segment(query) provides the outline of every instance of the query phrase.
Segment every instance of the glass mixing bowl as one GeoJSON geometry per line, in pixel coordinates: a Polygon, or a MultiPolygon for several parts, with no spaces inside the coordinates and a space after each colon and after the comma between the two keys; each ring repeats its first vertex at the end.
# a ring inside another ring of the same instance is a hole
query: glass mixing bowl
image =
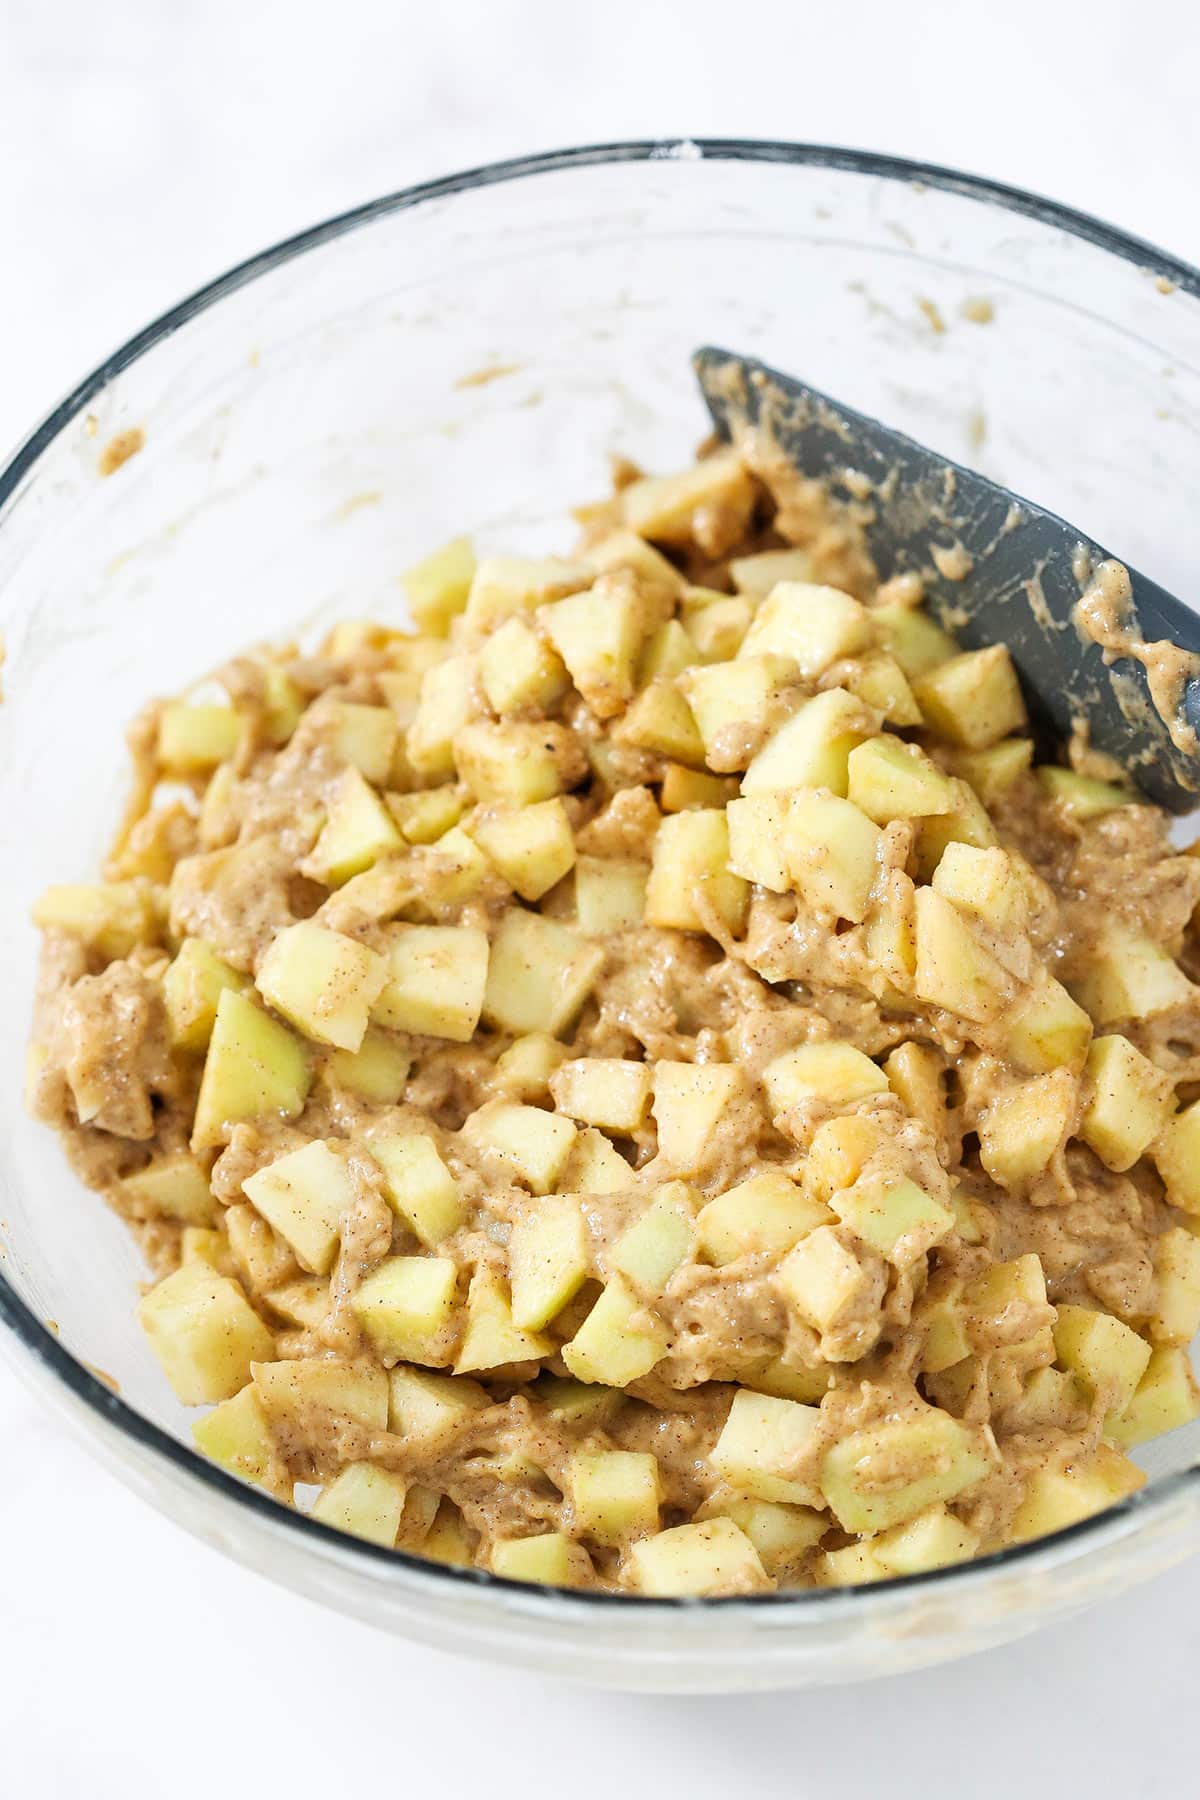
{"type": "Polygon", "coordinates": [[[283,1508],[203,1461],[133,1318],[139,1262],[117,1219],[70,1178],[53,1135],[25,1120],[20,1089],[36,946],[27,913],[41,887],[94,870],[118,816],[125,779],[121,729],[147,696],[180,687],[249,642],[322,629],[341,616],[404,617],[397,572],[448,536],[470,528],[483,548],[566,549],[569,506],[604,491],[612,451],[662,470],[687,461],[706,424],[688,366],[692,347],[709,341],[761,356],[1041,500],[1184,596],[1200,574],[1193,509],[1200,476],[1200,274],[1089,219],[969,177],[838,150],[778,144],[677,142],[587,149],[491,167],[398,194],[321,226],[244,264],[132,339],[49,416],[0,474],[0,617],[9,650],[0,720],[0,802],[7,870],[0,897],[0,1317],[18,1366],[70,1414],[122,1478],[197,1534],[272,1577],[386,1629],[452,1649],[638,1690],[737,1690],[847,1680],[916,1666],[1014,1637],[1179,1560],[1200,1538],[1200,1471],[1160,1483],[1092,1522],[961,1569],[860,1589],[706,1601],[639,1600],[544,1591],[426,1564],[346,1538],[283,1508]],[[138,428],[145,446],[105,479],[113,438],[138,428]]]}

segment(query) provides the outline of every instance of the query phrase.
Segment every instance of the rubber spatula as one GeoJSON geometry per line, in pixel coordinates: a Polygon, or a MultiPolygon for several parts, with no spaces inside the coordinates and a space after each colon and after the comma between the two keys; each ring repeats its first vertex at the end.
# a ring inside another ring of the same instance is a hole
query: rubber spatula
{"type": "MultiPolygon", "coordinates": [[[[967,649],[1005,642],[1019,671],[1034,724],[1046,740],[1062,741],[1082,720],[1091,747],[1117,759],[1148,798],[1178,814],[1200,805],[1200,757],[1191,741],[1200,726],[1200,678],[1185,680],[1176,719],[1165,719],[1152,702],[1144,667],[1132,657],[1118,657],[1109,667],[1101,647],[1082,638],[1074,616],[1088,572],[1120,557],[1099,547],[1058,516],[799,381],[720,349],[705,347],[692,360],[719,437],[736,444],[766,433],[798,473],[823,481],[834,496],[859,500],[868,549],[882,578],[913,570],[924,573],[928,600],[967,649]],[[934,550],[958,580],[940,572],[934,550]]],[[[1127,564],[1133,606],[1124,619],[1151,645],[1164,640],[1200,656],[1200,615],[1127,564]]]]}

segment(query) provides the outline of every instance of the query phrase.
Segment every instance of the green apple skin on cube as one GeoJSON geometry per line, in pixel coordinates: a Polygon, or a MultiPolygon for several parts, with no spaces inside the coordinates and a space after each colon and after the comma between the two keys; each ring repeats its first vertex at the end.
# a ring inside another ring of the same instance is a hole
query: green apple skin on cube
{"type": "Polygon", "coordinates": [[[427,1370],[398,1365],[388,1372],[388,1430],[411,1441],[426,1444],[443,1438],[475,1413],[483,1410],[494,1402],[481,1384],[465,1377],[437,1374],[427,1370]]]}
{"type": "Polygon", "coordinates": [[[251,1382],[232,1397],[221,1402],[193,1425],[193,1440],[205,1456],[230,1472],[254,1484],[274,1488],[284,1485],[285,1475],[266,1414],[255,1386],[251,1382]]]}
{"type": "Polygon", "coordinates": [[[187,1406],[229,1400],[250,1381],[252,1363],[269,1361],[274,1355],[274,1340],[237,1284],[198,1261],[180,1267],[149,1290],[138,1305],[138,1319],[178,1399],[187,1406]]]}
{"type": "Polygon", "coordinates": [[[519,1327],[513,1317],[510,1295],[501,1277],[481,1266],[472,1274],[467,1301],[467,1321],[462,1342],[454,1367],[457,1375],[493,1370],[542,1359],[552,1354],[554,1347],[542,1334],[519,1327]]]}
{"type": "Polygon", "coordinates": [[[399,1475],[366,1462],[348,1464],[319,1495],[312,1509],[312,1517],[333,1528],[387,1548],[394,1547],[400,1528],[407,1490],[406,1483],[399,1475]]]}
{"type": "Polygon", "coordinates": [[[670,1182],[660,1190],[640,1218],[616,1241],[607,1257],[609,1270],[624,1277],[638,1293],[654,1296],[661,1294],[674,1273],[691,1256],[695,1243],[695,1197],[684,1182],[670,1182]]]}
{"type": "Polygon", "coordinates": [[[595,983],[606,957],[603,947],[590,943],[563,922],[515,907],[504,914],[492,943],[483,1003],[483,1019],[491,1026],[517,1035],[540,1031],[556,1036],[572,1023],[595,983]]]}
{"type": "Polygon", "coordinates": [[[286,928],[275,936],[257,972],[256,985],[268,1004],[298,1030],[320,1043],[353,1052],[359,1050],[368,1027],[369,1010],[382,990],[388,971],[382,956],[356,940],[308,920],[286,928]]]}
{"type": "Polygon", "coordinates": [[[435,1367],[448,1365],[454,1356],[449,1330],[454,1314],[458,1279],[458,1266],[449,1258],[396,1256],[386,1259],[367,1276],[352,1296],[352,1310],[375,1351],[385,1365],[400,1361],[435,1367]]]}
{"type": "Polygon", "coordinates": [[[491,1557],[492,1572],[507,1579],[554,1587],[571,1588],[590,1586],[594,1573],[591,1560],[584,1548],[561,1533],[545,1533],[521,1539],[501,1540],[493,1545],[491,1557]]]}
{"type": "Polygon", "coordinates": [[[227,987],[242,992],[250,985],[248,978],[235,970],[199,938],[187,937],[163,977],[163,995],[172,1043],[183,1050],[201,1051],[207,1048],[215,1022],[220,995],[227,987]]]}
{"type": "Polygon", "coordinates": [[[513,1225],[508,1248],[513,1320],[520,1329],[540,1332],[574,1297],[592,1271],[588,1237],[581,1209],[573,1196],[546,1196],[536,1210],[525,1215],[513,1225]]]}
{"type": "Polygon", "coordinates": [[[616,1548],[631,1538],[645,1536],[658,1530],[661,1487],[658,1463],[652,1454],[617,1451],[580,1452],[573,1457],[567,1473],[567,1488],[571,1498],[575,1528],[579,1534],[603,1546],[616,1548]]]}
{"type": "Polygon", "coordinates": [[[339,887],[383,858],[403,850],[406,842],[381,799],[356,768],[349,768],[341,775],[329,806],[328,815],[310,855],[302,866],[302,872],[327,886],[339,887]]]}
{"type": "Polygon", "coordinates": [[[560,1352],[568,1371],[582,1381],[598,1383],[610,1388],[623,1388],[648,1373],[666,1353],[670,1337],[659,1321],[641,1305],[637,1298],[619,1275],[608,1282],[579,1331],[560,1352]]]}
{"type": "Polygon", "coordinates": [[[394,1135],[382,1129],[367,1140],[366,1149],[383,1174],[384,1193],[393,1210],[427,1248],[434,1248],[459,1228],[468,1214],[460,1186],[446,1165],[432,1139],[422,1134],[394,1135]]]}
{"type": "Polygon", "coordinates": [[[291,1031],[240,993],[227,988],[221,993],[204,1067],[193,1126],[191,1147],[195,1152],[222,1144],[228,1125],[273,1114],[284,1119],[296,1117],[302,1111],[312,1077],[307,1051],[291,1031]]]}
{"type": "Polygon", "coordinates": [[[255,1208],[291,1247],[303,1267],[313,1274],[328,1275],[337,1256],[342,1216],[354,1205],[356,1191],[347,1166],[323,1140],[316,1139],[263,1168],[243,1182],[243,1190],[255,1208]]]}
{"type": "Polygon", "coordinates": [[[407,925],[396,927],[386,954],[386,980],[370,1012],[377,1023],[388,1028],[446,1038],[455,1042],[469,1042],[479,1022],[488,972],[489,952],[487,934],[474,926],[407,925]]]}
{"type": "Polygon", "coordinates": [[[712,1465],[734,1490],[760,1500],[805,1505],[820,1505],[820,1493],[816,1483],[815,1463],[822,1437],[822,1420],[819,1408],[740,1388],[735,1395],[726,1422],[711,1454],[712,1465]]]}
{"type": "Polygon", "coordinates": [[[731,1518],[714,1518],[679,1526],[633,1544],[628,1555],[635,1590],[650,1597],[675,1597],[730,1594],[761,1591],[770,1585],[753,1543],[731,1518]]]}
{"type": "Polygon", "coordinates": [[[831,1511],[845,1531],[871,1533],[902,1524],[930,1506],[954,1500],[992,1473],[994,1465],[979,1436],[946,1413],[930,1407],[922,1414],[869,1427],[842,1438],[827,1451],[821,1465],[820,1484],[831,1511]]]}
{"type": "Polygon", "coordinates": [[[1040,766],[1034,773],[1044,793],[1070,817],[1080,821],[1096,818],[1137,801],[1137,796],[1132,790],[1067,769],[1051,766],[1040,766]]]}

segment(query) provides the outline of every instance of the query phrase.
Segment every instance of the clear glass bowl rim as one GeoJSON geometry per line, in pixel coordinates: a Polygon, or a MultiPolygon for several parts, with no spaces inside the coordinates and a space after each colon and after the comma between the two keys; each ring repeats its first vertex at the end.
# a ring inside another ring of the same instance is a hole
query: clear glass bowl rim
{"type": "MultiPolygon", "coordinates": [[[[1101,1513],[1047,1537],[1005,1549],[973,1562],[856,1588],[788,1590],[765,1595],[681,1599],[533,1588],[483,1570],[454,1568],[354,1539],[278,1502],[218,1467],[135,1410],[63,1347],[0,1271],[0,1321],[22,1352],[110,1429],[167,1462],[175,1476],[223,1497],[256,1517],[270,1531],[291,1534],[298,1544],[360,1561],[380,1579],[409,1573],[427,1584],[490,1589],[520,1599],[525,1611],[549,1607],[560,1621],[617,1607],[627,1614],[786,1613],[810,1619],[815,1611],[871,1609],[881,1595],[933,1590],[948,1597],[1000,1570],[1033,1572],[1061,1555],[1075,1556],[1148,1524],[1200,1477],[1200,1465],[1159,1480],[1101,1513]]],[[[126,341],[95,368],[21,441],[0,473],[0,531],[12,502],[45,451],[115,377],[197,315],[280,266],[388,215],[474,189],[595,165],[696,160],[818,167],[927,187],[997,207],[1047,224],[1161,277],[1200,301],[1200,268],[1092,215],[1020,188],[940,165],[840,146],[786,141],[696,138],[639,139],[576,147],[502,160],[404,188],[329,218],[246,259],[191,294],[126,341]]]]}

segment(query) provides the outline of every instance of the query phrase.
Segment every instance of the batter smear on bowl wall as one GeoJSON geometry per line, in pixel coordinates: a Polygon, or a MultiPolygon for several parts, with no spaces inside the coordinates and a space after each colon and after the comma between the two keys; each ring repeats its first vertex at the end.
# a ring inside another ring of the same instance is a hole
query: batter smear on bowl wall
{"type": "Polygon", "coordinates": [[[416,634],[346,622],[310,656],[291,646],[247,652],[198,695],[150,705],[131,729],[135,793],[99,884],[51,888],[37,906],[44,960],[30,1066],[30,1105],[137,1235],[154,1277],[138,1316],[205,1454],[284,1500],[317,1483],[316,1517],[375,1542],[528,1581],[669,1596],[862,1583],[952,1564],[1059,1528],[1111,1505],[1143,1480],[1128,1451],[1199,1410],[1186,1350],[1200,1320],[1200,990],[1194,984],[1200,861],[1171,847],[1167,816],[1120,782],[1036,759],[1020,690],[1004,645],[963,653],[924,608],[919,577],[879,581],[851,514],[781,467],[717,447],[682,474],[652,478],[623,463],[570,560],[475,555],[465,538],[436,551],[406,579],[416,634]]]}

